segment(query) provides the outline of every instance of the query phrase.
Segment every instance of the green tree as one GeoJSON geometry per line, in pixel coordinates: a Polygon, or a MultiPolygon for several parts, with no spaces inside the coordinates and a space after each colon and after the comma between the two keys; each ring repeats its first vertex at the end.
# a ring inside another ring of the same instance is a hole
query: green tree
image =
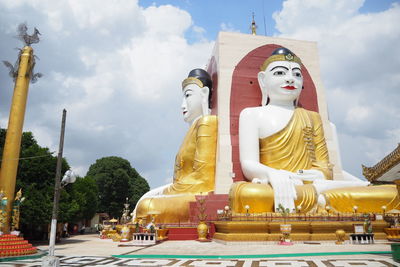
{"type": "MultiPolygon", "coordinates": [[[[18,167],[16,185],[16,190],[22,189],[23,195],[26,199],[21,207],[21,231],[29,238],[43,238],[43,233],[47,231],[47,226],[51,219],[53,204],[57,157],[47,148],[40,146],[34,138],[32,132],[24,132],[22,136],[21,145],[20,159],[18,167]]],[[[98,203],[98,191],[96,182],[90,178],[78,178],[74,184],[65,186],[61,193],[59,207],[58,222],[76,222],[93,217],[97,209],[98,203]]],[[[5,140],[6,130],[0,128],[0,157],[2,154],[5,140]]],[[[70,168],[66,160],[62,160],[62,174],[70,168]]]]}
{"type": "Polygon", "coordinates": [[[98,204],[98,190],[96,182],[90,178],[85,178],[77,177],[75,183],[66,185],[61,192],[60,200],[59,205],[59,209],[58,222],[70,222],[77,223],[83,220],[90,220],[95,214],[97,210],[98,204]]]}
{"type": "Polygon", "coordinates": [[[79,207],[77,211],[74,215],[74,221],[88,220],[92,218],[95,214],[98,208],[98,188],[96,182],[93,178],[89,177],[82,178],[78,176],[76,182],[72,186],[72,191],[70,194],[73,200],[77,203],[79,207]]]}
{"type": "Polygon", "coordinates": [[[98,212],[107,212],[112,217],[121,217],[123,206],[127,196],[130,200],[131,207],[134,207],[141,196],[149,190],[149,186],[146,180],[142,177],[139,174],[134,168],[132,168],[128,160],[118,157],[112,156],[114,157],[106,157],[96,160],[96,162],[90,166],[86,177],[92,178],[96,181],[99,191],[99,205],[98,212]]]}
{"type": "MultiPolygon", "coordinates": [[[[54,185],[57,157],[47,148],[40,146],[34,138],[32,132],[24,132],[21,140],[20,161],[19,159],[16,181],[16,191],[22,189],[23,195],[26,199],[21,208],[21,229],[25,235],[32,238],[33,233],[47,232],[46,228],[51,218],[54,193],[54,185]]],[[[6,133],[6,129],[0,129],[0,150],[1,156],[3,151],[6,133]]],[[[64,158],[62,164],[62,173],[70,168],[67,162],[64,158]]],[[[60,203],[65,201],[62,197],[60,203]]],[[[60,212],[61,216],[64,214],[60,212]]],[[[67,191],[65,194],[68,195],[67,191]]]]}

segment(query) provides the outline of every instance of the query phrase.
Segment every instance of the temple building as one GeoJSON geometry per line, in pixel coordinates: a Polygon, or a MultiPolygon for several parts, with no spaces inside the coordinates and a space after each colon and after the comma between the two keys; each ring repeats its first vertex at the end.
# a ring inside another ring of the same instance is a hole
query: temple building
{"type": "MultiPolygon", "coordinates": [[[[183,104],[182,108],[184,119],[190,126],[177,155],[172,183],[151,190],[140,199],[133,213],[134,220],[144,218],[164,225],[194,223],[206,220],[213,223],[214,238],[223,242],[240,241],[278,241],[282,236],[281,224],[290,219],[293,240],[334,240],[338,229],[343,229],[347,234],[353,232],[354,220],[364,221],[363,213],[374,218],[373,225],[376,240],[386,238],[385,229],[389,224],[371,215],[398,209],[400,205],[398,189],[393,185],[371,185],[343,170],[335,125],[329,121],[327,103],[320,72],[317,42],[226,32],[220,32],[209,61],[206,70],[194,69],[182,83],[183,104]],[[199,209],[199,199],[206,205],[199,209]]],[[[400,147],[371,169],[364,167],[364,173],[371,183],[399,180],[400,147]]],[[[171,230],[169,234],[170,240],[182,238],[174,237],[171,230]]]]}

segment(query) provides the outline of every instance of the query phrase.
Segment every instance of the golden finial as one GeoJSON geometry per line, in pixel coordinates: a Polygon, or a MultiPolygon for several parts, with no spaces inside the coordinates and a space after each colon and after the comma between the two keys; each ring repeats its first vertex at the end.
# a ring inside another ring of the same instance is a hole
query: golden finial
{"type": "Polygon", "coordinates": [[[256,35],[256,32],[257,26],[255,22],[254,15],[254,11],[252,14],[252,23],[251,25],[252,35],[256,35]]]}

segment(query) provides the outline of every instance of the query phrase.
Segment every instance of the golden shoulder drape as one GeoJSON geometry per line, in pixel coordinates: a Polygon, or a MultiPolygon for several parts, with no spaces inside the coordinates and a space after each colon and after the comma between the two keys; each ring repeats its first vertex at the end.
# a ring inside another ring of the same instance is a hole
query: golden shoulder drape
{"type": "Polygon", "coordinates": [[[321,119],[318,113],[306,110],[301,108],[297,108],[286,127],[274,134],[260,140],[260,162],[270,167],[277,169],[281,169],[293,172],[304,169],[308,170],[313,169],[319,170],[323,172],[326,179],[332,179],[332,169],[329,160],[328,152],[324,136],[324,133],[321,119]]]}

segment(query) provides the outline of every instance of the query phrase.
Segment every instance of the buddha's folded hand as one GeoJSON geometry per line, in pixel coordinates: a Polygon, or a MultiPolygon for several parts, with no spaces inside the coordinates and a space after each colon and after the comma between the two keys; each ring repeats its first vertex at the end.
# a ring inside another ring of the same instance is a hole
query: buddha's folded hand
{"type": "Polygon", "coordinates": [[[295,181],[291,177],[291,172],[280,170],[276,170],[271,172],[269,179],[271,185],[274,190],[275,210],[276,210],[280,203],[284,208],[288,208],[291,211],[295,209],[294,201],[298,198],[297,197],[295,186],[295,181]]]}

